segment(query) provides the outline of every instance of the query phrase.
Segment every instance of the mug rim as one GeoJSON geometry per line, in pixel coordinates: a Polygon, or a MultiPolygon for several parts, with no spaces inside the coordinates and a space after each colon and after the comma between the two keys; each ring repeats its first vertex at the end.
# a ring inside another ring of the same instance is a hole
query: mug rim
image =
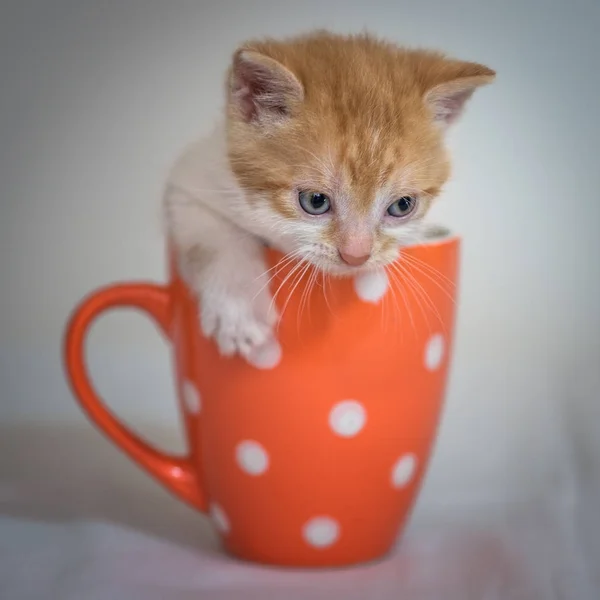
{"type": "Polygon", "coordinates": [[[442,225],[432,224],[427,226],[422,239],[417,242],[403,246],[404,249],[416,248],[424,246],[437,246],[447,244],[459,240],[460,236],[454,232],[449,228],[442,225]]]}

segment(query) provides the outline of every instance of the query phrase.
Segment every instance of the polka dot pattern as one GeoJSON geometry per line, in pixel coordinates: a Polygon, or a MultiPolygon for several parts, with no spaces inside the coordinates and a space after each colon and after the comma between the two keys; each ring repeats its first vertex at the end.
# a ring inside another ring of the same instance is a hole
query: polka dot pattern
{"type": "Polygon", "coordinates": [[[425,365],[428,370],[433,371],[439,368],[444,358],[445,346],[444,337],[439,333],[432,336],[427,343],[425,353],[425,365]]]}
{"type": "Polygon", "coordinates": [[[186,380],[183,385],[183,399],[186,409],[192,414],[198,414],[201,409],[201,398],[199,393],[195,385],[190,381],[186,380]]]}
{"type": "Polygon", "coordinates": [[[389,285],[388,277],[384,269],[376,271],[368,271],[360,274],[355,278],[354,283],[355,290],[359,298],[365,302],[377,304],[387,292],[389,285]]]}
{"type": "Polygon", "coordinates": [[[391,479],[393,487],[397,489],[403,488],[410,483],[415,473],[417,463],[416,458],[413,454],[406,454],[399,459],[393,466],[391,479]]]}
{"type": "Polygon", "coordinates": [[[336,404],[331,411],[329,417],[329,424],[334,433],[341,437],[350,438],[355,436],[362,430],[365,425],[367,417],[364,406],[359,402],[352,400],[348,400],[336,404]]]}
{"type": "Polygon", "coordinates": [[[261,475],[266,472],[269,466],[269,458],[267,452],[258,442],[248,440],[239,443],[236,449],[236,459],[240,469],[249,475],[256,476],[261,475]]]}
{"type": "MultiPolygon", "coordinates": [[[[302,281],[291,295],[275,338],[245,358],[248,365],[242,368],[239,361],[224,361],[200,333],[194,340],[189,315],[197,315],[197,298],[181,311],[181,332],[173,338],[178,350],[178,376],[190,443],[190,457],[201,481],[202,493],[196,504],[205,510],[207,497],[209,516],[226,550],[242,558],[284,566],[340,566],[375,559],[388,552],[411,511],[418,489],[417,482],[425,468],[436,431],[449,350],[453,333],[453,307],[445,292],[418,270],[411,272],[431,301],[431,308],[419,294],[406,294],[398,281],[383,270],[360,274],[356,278],[325,279],[303,298],[307,283],[302,281]],[[413,316],[411,324],[388,316],[394,307],[413,316]]],[[[453,268],[417,257],[447,278],[454,280],[453,268]]],[[[285,284],[277,296],[286,302],[293,283],[285,284]]],[[[181,488],[191,475],[182,462],[181,488]]]]}
{"type": "Polygon", "coordinates": [[[340,527],[338,522],[330,517],[323,516],[313,518],[306,523],[303,528],[302,533],[304,539],[309,546],[318,549],[323,549],[331,546],[336,543],[340,535],[340,527]]]}

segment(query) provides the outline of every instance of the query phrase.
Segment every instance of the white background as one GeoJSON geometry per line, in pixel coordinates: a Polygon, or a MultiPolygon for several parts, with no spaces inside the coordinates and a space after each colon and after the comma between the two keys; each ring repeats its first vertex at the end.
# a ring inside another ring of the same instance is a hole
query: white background
{"type": "MultiPolygon", "coordinates": [[[[501,2],[471,0],[271,1],[142,1],[81,3],[57,0],[51,2],[3,2],[0,14],[0,490],[0,597],[7,598],[61,598],[137,598],[149,581],[125,577],[103,560],[102,547],[137,548],[136,557],[154,547],[166,577],[153,572],[154,583],[176,599],[175,588],[250,598],[248,588],[227,588],[240,572],[220,561],[221,584],[206,590],[189,574],[207,561],[203,520],[175,503],[106,442],[86,422],[67,389],[61,367],[61,334],[70,309],[92,288],[117,280],[164,279],[165,266],[159,196],[167,169],[183,146],[208,129],[223,103],[223,74],[235,45],[252,36],[293,34],[317,26],[344,32],[368,29],[401,43],[440,48],[460,58],[482,62],[498,71],[497,83],[477,93],[452,137],[456,173],[434,214],[464,237],[462,289],[454,365],[438,446],[413,522],[416,537],[408,539],[403,553],[426,551],[427,578],[404,581],[387,562],[372,577],[411,598],[470,598],[461,586],[479,552],[477,531],[492,528],[491,544],[513,544],[525,553],[529,596],[495,591],[492,584],[506,569],[492,556],[480,581],[489,598],[597,598],[600,593],[590,591],[600,558],[593,547],[598,518],[584,510],[600,474],[600,241],[598,73],[600,6],[596,0],[512,0],[501,2]],[[87,565],[89,576],[74,583],[64,575],[81,551],[73,549],[74,540],[96,558],[87,565]],[[41,582],[24,584],[26,560],[36,561],[41,582]],[[55,547],[63,548],[64,565],[50,561],[55,547]],[[442,580],[446,596],[427,595],[442,580]],[[434,534],[430,546],[419,533],[421,526],[434,534]],[[540,559],[541,547],[548,542],[554,555],[540,559]],[[434,557],[456,557],[444,567],[434,557]],[[439,532],[458,529],[457,539],[439,532]]],[[[179,448],[168,350],[149,323],[137,315],[117,314],[102,320],[91,335],[90,357],[98,387],[121,416],[170,448],[179,448]]],[[[358,583],[341,575],[318,579],[324,594],[355,590],[358,583]]],[[[269,575],[273,598],[306,581],[269,575]]],[[[251,570],[252,589],[260,598],[261,573],[251,570]]]]}

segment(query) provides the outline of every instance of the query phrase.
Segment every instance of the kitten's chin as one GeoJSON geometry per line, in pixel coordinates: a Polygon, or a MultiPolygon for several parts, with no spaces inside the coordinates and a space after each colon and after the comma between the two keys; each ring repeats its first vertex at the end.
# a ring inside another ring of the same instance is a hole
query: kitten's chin
{"type": "Polygon", "coordinates": [[[378,271],[384,269],[397,260],[399,256],[399,248],[395,251],[377,252],[368,259],[364,264],[352,265],[345,262],[336,253],[330,252],[320,252],[310,251],[303,254],[302,259],[324,274],[334,277],[353,277],[368,272],[378,271]]]}
{"type": "Polygon", "coordinates": [[[391,261],[383,263],[381,262],[368,262],[363,265],[357,266],[352,266],[339,263],[333,263],[322,261],[311,261],[310,261],[315,268],[327,275],[340,278],[349,277],[353,277],[366,272],[380,270],[386,267],[391,261]]]}

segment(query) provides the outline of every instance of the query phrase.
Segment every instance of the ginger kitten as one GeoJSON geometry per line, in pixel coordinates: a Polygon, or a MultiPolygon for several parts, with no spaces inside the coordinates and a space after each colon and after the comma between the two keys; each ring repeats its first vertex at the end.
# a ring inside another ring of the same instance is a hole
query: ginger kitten
{"type": "Polygon", "coordinates": [[[418,241],[426,212],[448,178],[451,169],[444,145],[445,129],[456,121],[475,89],[494,80],[495,72],[479,64],[449,59],[440,53],[405,49],[366,35],[346,36],[318,32],[281,41],[270,39],[245,43],[235,54],[228,74],[226,119],[211,135],[188,148],[176,163],[169,178],[165,196],[168,230],[180,257],[182,272],[199,296],[201,325],[206,336],[213,337],[223,355],[241,354],[247,358],[272,339],[278,317],[273,309],[263,253],[265,243],[334,275],[354,275],[362,270],[383,268],[398,257],[401,246],[418,241]]]}

